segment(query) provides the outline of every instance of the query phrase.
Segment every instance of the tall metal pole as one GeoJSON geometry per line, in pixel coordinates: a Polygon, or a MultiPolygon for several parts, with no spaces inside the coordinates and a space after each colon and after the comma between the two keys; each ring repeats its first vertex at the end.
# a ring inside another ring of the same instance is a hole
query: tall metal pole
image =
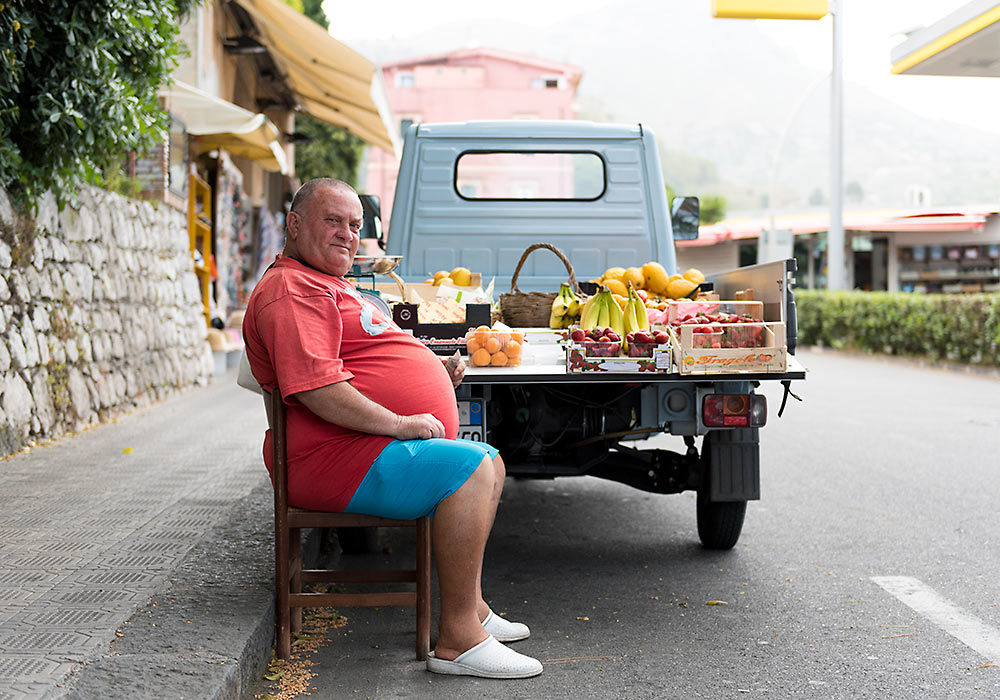
{"type": "Polygon", "coordinates": [[[842,58],[843,54],[842,19],[844,0],[830,0],[832,23],[832,57],[830,145],[830,218],[827,251],[827,287],[831,290],[845,289],[844,234],[842,217],[843,165],[842,133],[843,129],[843,89],[842,58]]]}

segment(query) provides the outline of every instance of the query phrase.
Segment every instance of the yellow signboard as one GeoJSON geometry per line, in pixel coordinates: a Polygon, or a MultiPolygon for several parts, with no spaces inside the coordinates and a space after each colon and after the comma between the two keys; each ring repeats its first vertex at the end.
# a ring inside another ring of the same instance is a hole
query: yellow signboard
{"type": "Polygon", "coordinates": [[[713,0],[712,4],[713,16],[717,18],[760,19],[782,19],[817,20],[829,13],[828,0],[713,0]]]}

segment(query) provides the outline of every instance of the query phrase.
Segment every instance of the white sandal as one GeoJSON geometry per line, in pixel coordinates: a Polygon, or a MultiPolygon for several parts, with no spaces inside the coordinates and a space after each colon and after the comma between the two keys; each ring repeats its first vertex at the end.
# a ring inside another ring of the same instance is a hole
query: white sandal
{"type": "Polygon", "coordinates": [[[453,661],[436,658],[433,651],[429,653],[426,663],[426,670],[440,674],[463,675],[499,679],[513,679],[533,677],[543,672],[543,666],[539,661],[533,658],[519,653],[505,646],[490,635],[487,639],[461,654],[453,661]]]}
{"type": "Polygon", "coordinates": [[[514,622],[509,621],[497,615],[491,609],[486,619],[481,622],[486,632],[501,642],[512,642],[527,639],[530,635],[530,630],[528,626],[522,623],[514,622]]]}

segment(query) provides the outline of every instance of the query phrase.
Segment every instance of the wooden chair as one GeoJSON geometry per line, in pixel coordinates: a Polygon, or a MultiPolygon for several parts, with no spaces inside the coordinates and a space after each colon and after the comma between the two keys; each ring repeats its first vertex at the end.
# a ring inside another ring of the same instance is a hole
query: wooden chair
{"type": "Polygon", "coordinates": [[[276,622],[276,653],[279,658],[288,659],[291,649],[291,635],[301,630],[303,607],[345,607],[412,606],[416,607],[416,655],[419,660],[426,659],[430,646],[430,526],[428,517],[411,520],[400,520],[357,514],[311,511],[288,507],[286,439],[286,410],[278,389],[269,395],[264,391],[265,401],[270,409],[268,418],[272,429],[275,530],[276,622]],[[408,527],[416,529],[416,555],[415,570],[349,570],[303,569],[300,547],[300,529],[305,528],[344,528],[349,527],[408,527]],[[302,591],[303,584],[312,582],[333,583],[367,583],[416,582],[415,591],[360,593],[311,593],[302,591]]]}

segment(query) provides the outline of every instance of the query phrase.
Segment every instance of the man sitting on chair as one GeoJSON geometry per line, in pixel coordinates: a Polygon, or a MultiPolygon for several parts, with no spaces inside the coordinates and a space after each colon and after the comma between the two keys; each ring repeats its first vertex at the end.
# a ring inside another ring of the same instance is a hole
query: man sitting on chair
{"type": "MultiPolygon", "coordinates": [[[[357,513],[401,519],[432,516],[432,537],[440,589],[439,634],[426,666],[432,672],[499,678],[524,678],[542,673],[542,664],[499,643],[528,638],[528,627],[494,615],[481,594],[483,554],[503,486],[505,468],[497,450],[488,444],[457,439],[458,415],[454,389],[464,376],[464,363],[448,369],[438,356],[402,330],[344,279],[358,249],[363,210],[355,190],[342,181],[322,177],[305,183],[295,195],[286,222],[286,240],[282,254],[258,282],[247,305],[243,328],[247,355],[254,377],[267,392],[279,387],[287,407],[289,505],[314,510],[357,513]]],[[[263,456],[273,474],[268,432],[263,456]]]]}

